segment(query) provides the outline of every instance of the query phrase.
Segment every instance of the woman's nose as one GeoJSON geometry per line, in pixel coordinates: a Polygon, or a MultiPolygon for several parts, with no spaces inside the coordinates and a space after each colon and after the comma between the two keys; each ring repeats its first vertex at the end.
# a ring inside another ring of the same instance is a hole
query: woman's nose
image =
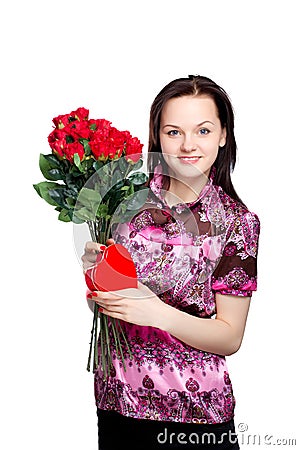
{"type": "Polygon", "coordinates": [[[186,136],[185,137],[182,144],[181,149],[186,152],[191,152],[195,150],[196,150],[197,146],[192,137],[186,136]]]}

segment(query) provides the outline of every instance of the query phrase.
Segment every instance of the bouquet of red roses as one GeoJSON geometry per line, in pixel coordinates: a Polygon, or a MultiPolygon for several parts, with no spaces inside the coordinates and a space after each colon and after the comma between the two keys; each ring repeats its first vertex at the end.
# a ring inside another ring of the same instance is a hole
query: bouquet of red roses
{"type": "MultiPolygon", "coordinates": [[[[58,219],[65,222],[73,222],[77,224],[87,223],[93,241],[103,244],[111,237],[111,221],[124,221],[140,208],[145,201],[147,194],[145,187],[147,176],[144,172],[139,171],[143,164],[142,157],[142,143],[127,131],[120,131],[112,126],[110,122],[104,119],[88,119],[89,111],[84,108],[79,108],[69,114],[61,115],[53,119],[55,127],[48,137],[48,141],[52,150],[51,154],[40,154],[39,165],[41,171],[46,180],[33,185],[36,191],[42,198],[59,212],[58,219]],[[121,203],[126,199],[126,206],[121,203]]],[[[98,368],[98,319],[100,319],[100,329],[99,336],[101,351],[101,361],[104,377],[108,374],[112,363],[108,345],[109,335],[108,330],[110,325],[115,341],[115,347],[125,366],[120,337],[120,333],[131,354],[119,321],[99,313],[99,307],[95,303],[93,323],[87,369],[89,372],[92,352],[94,347],[93,370],[98,368]]],[[[91,290],[94,286],[91,280],[86,276],[87,285],[91,290]]]]}

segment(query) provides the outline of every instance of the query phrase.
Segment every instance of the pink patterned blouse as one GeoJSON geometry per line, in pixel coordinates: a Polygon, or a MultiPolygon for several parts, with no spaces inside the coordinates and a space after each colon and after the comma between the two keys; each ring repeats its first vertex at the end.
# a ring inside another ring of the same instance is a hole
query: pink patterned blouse
{"type": "MultiPolygon", "coordinates": [[[[162,188],[162,178],[159,165],[150,186],[147,203],[127,224],[119,224],[113,238],[128,249],[135,263],[139,280],[153,291],[165,302],[192,315],[213,320],[216,313],[215,293],[249,297],[256,289],[258,240],[260,227],[258,217],[244,206],[231,198],[214,181],[214,170],[211,171],[210,179],[195,202],[187,204],[177,204],[171,208],[165,203],[162,188]]],[[[212,424],[226,422],[233,418],[235,403],[232,386],[224,356],[205,352],[188,345],[164,331],[153,327],[139,326],[121,322],[134,357],[131,361],[126,354],[126,372],[112,347],[115,367],[105,381],[100,366],[95,374],[95,396],[97,408],[108,410],[114,410],[128,417],[166,421],[203,423],[212,424]]]]}

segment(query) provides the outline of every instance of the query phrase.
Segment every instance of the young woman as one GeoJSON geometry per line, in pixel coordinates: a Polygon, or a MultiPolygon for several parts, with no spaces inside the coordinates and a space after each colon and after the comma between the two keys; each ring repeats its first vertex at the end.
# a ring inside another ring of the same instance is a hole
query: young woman
{"type": "MultiPolygon", "coordinates": [[[[259,218],[248,210],[235,191],[230,176],[236,162],[236,144],[234,134],[234,118],[231,103],[225,91],[210,79],[202,76],[191,76],[174,80],[162,89],[153,102],[150,115],[149,160],[149,199],[142,211],[117,229],[114,238],[128,249],[136,265],[139,281],[138,288],[112,292],[97,292],[89,297],[100,305],[102,313],[122,320],[128,341],[132,349],[133,360],[126,359],[127,371],[123,370],[117,357],[110,375],[105,381],[99,368],[95,375],[95,391],[99,431],[99,449],[119,449],[124,447],[140,449],[171,448],[239,448],[234,427],[234,414],[235,400],[225,358],[238,350],[242,342],[252,291],[256,290],[257,256],[259,229],[259,218]]],[[[85,269],[94,263],[100,246],[96,243],[88,242],[82,260],[85,269]]]]}

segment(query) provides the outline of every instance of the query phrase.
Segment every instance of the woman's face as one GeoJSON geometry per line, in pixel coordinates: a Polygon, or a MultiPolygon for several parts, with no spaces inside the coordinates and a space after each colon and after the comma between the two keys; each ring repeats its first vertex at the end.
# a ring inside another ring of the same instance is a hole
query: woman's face
{"type": "Polygon", "coordinates": [[[204,95],[202,96],[185,96],[168,100],[165,105],[162,111],[160,129],[160,140],[163,156],[169,168],[169,175],[175,178],[184,179],[190,179],[198,177],[203,173],[208,176],[211,168],[217,157],[219,148],[224,146],[226,142],[226,128],[222,129],[216,106],[212,98],[204,95]]]}

